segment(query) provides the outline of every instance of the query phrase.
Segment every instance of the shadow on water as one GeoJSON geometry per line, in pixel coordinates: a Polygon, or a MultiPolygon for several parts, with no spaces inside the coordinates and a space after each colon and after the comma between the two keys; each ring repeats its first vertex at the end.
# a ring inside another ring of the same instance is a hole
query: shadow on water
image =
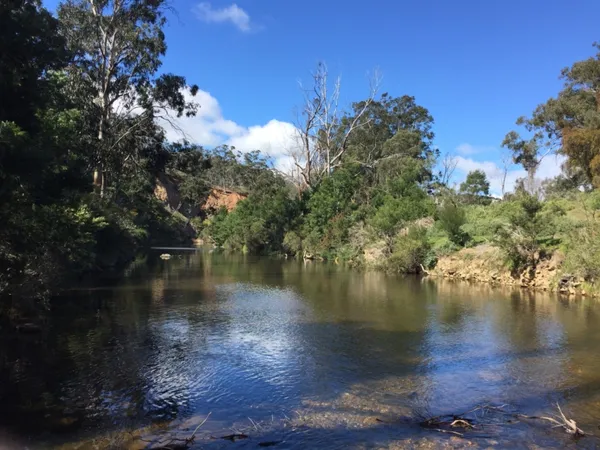
{"type": "MultiPolygon", "coordinates": [[[[42,333],[29,336],[2,335],[0,366],[0,423],[29,444],[51,446],[93,438],[120,429],[137,429],[154,423],[176,428],[211,411],[211,419],[203,428],[213,431],[234,423],[291,417],[287,425],[252,433],[286,440],[274,448],[385,448],[459,446],[458,438],[420,429],[414,420],[392,425],[381,424],[377,419],[394,420],[419,413],[434,415],[465,411],[480,403],[509,404],[530,415],[548,410],[556,400],[573,414],[583,428],[594,429],[600,424],[600,310],[590,302],[563,302],[548,296],[408,278],[386,277],[379,273],[350,271],[341,266],[204,253],[176,255],[166,262],[155,256],[133,268],[127,279],[119,284],[72,291],[55,300],[48,324],[42,333]]],[[[534,442],[545,447],[571,445],[560,433],[521,424],[504,428],[482,444],[515,448],[534,442]]],[[[257,438],[229,445],[246,449],[257,444],[257,438]]],[[[224,444],[210,441],[202,443],[209,448],[224,444]]]]}

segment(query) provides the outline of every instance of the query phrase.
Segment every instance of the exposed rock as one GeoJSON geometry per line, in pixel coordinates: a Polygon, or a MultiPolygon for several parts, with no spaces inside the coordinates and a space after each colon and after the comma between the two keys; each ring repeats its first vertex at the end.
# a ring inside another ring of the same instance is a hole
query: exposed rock
{"type": "Polygon", "coordinates": [[[439,258],[435,269],[431,271],[431,275],[452,279],[510,286],[547,291],[555,291],[567,295],[590,295],[582,289],[582,280],[570,274],[559,275],[563,260],[563,256],[559,252],[555,252],[550,258],[539,261],[535,268],[529,268],[515,275],[502,264],[503,258],[499,249],[489,245],[481,245],[476,247],[464,249],[451,255],[439,258]]]}
{"type": "Polygon", "coordinates": [[[247,194],[240,193],[225,189],[215,187],[210,192],[208,197],[201,207],[202,210],[207,211],[216,211],[223,207],[225,207],[228,211],[232,211],[240,201],[248,198],[247,194]]]}
{"type": "Polygon", "coordinates": [[[163,173],[157,177],[154,192],[155,197],[167,205],[172,210],[177,210],[181,205],[181,200],[178,188],[178,180],[163,173]]]}

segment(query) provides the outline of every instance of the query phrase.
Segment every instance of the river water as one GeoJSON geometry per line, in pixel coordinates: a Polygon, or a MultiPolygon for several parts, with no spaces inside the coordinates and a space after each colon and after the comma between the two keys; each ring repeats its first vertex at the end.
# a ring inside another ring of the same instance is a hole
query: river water
{"type": "Polygon", "coordinates": [[[600,448],[600,440],[592,436],[576,440],[548,421],[519,418],[513,414],[546,415],[557,413],[556,402],[585,432],[600,435],[600,306],[591,300],[563,300],[552,296],[408,277],[389,277],[380,273],[355,271],[333,264],[237,256],[177,250],[170,260],[160,260],[158,251],[132,267],[127,277],[119,283],[74,290],[55,300],[41,333],[3,338],[0,370],[0,448],[138,448],[177,436],[188,437],[210,412],[190,448],[259,448],[259,444],[280,448],[454,448],[471,447],[524,448],[600,448]],[[455,429],[456,434],[418,425],[425,418],[447,414],[458,416],[472,409],[473,429],[455,429]],[[233,442],[219,437],[240,433],[249,437],[233,442]]]}

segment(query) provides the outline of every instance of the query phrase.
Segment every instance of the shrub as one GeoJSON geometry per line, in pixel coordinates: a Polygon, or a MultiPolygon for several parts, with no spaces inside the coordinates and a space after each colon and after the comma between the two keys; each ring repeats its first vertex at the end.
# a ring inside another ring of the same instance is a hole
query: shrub
{"type": "Polygon", "coordinates": [[[302,250],[302,240],[300,236],[296,232],[292,231],[288,231],[284,236],[283,243],[283,247],[286,252],[293,255],[299,254],[302,250]]]}
{"type": "Polygon", "coordinates": [[[582,205],[585,212],[585,219],[581,225],[571,230],[565,244],[565,259],[564,266],[566,270],[578,276],[582,277],[587,281],[596,282],[600,277],[600,219],[598,216],[600,212],[600,192],[596,191],[582,198],[582,205]]]}
{"type": "Polygon", "coordinates": [[[515,203],[517,206],[508,217],[508,224],[498,228],[494,242],[504,253],[511,269],[516,270],[529,266],[535,266],[542,253],[550,247],[556,245],[554,222],[557,216],[565,213],[554,203],[545,208],[543,203],[535,197],[527,194],[522,194],[515,203]]]}
{"type": "Polygon", "coordinates": [[[398,236],[394,245],[394,249],[387,263],[387,270],[396,273],[417,273],[421,270],[421,266],[425,261],[429,254],[430,249],[430,245],[427,239],[427,231],[421,227],[412,227],[406,234],[398,236]]]}
{"type": "Polygon", "coordinates": [[[466,213],[464,209],[453,202],[449,200],[445,200],[437,212],[437,218],[439,222],[439,226],[446,232],[451,242],[459,246],[463,246],[469,241],[469,236],[462,228],[466,221],[466,213]]]}
{"type": "Polygon", "coordinates": [[[575,230],[570,235],[566,247],[566,256],[564,264],[564,268],[571,273],[581,277],[588,281],[597,281],[600,276],[600,223],[590,221],[590,222],[580,228],[575,230]]]}

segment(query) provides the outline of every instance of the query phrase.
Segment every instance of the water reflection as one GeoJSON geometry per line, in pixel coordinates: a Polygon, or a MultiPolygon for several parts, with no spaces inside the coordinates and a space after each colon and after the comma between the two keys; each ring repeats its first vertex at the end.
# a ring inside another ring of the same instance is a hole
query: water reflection
{"type": "MultiPolygon", "coordinates": [[[[405,416],[416,410],[437,414],[462,411],[485,402],[508,403],[529,414],[548,410],[556,400],[574,413],[582,428],[595,429],[600,422],[600,309],[590,300],[564,302],[548,296],[419,279],[387,277],[380,273],[350,271],[340,266],[198,252],[181,254],[165,262],[154,255],[132,269],[127,279],[120,284],[70,292],[57,300],[43,335],[23,337],[4,336],[0,372],[0,419],[7,428],[33,443],[54,444],[117,429],[211,414],[215,423],[229,423],[250,417],[259,420],[296,411],[311,431],[289,440],[302,448],[312,439],[313,445],[329,447],[376,443],[385,447],[395,440],[422,438],[422,430],[404,427],[393,431],[376,426],[375,418],[405,416]],[[318,434],[319,429],[329,429],[329,435],[318,434]]],[[[544,439],[544,445],[564,445],[563,437],[553,434],[551,443],[543,430],[533,439],[544,439]]],[[[510,430],[500,437],[510,439],[510,430]]]]}

